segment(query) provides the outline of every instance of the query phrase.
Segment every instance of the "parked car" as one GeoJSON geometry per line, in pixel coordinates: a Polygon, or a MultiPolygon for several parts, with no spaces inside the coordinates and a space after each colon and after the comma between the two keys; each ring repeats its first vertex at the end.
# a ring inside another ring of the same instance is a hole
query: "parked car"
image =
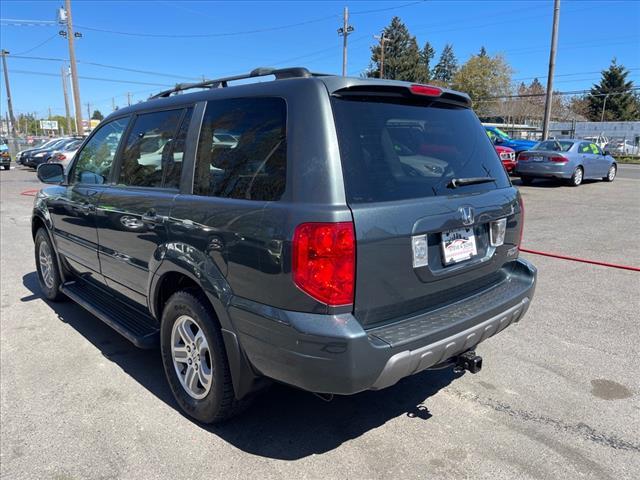
{"type": "Polygon", "coordinates": [[[303,68],[253,70],[250,74],[175,87],[145,102],[113,112],[92,132],[73,159],[68,174],[57,162],[40,165],[37,177],[50,185],[36,195],[32,223],[38,279],[44,296],[52,302],[70,297],[140,347],[159,345],[170,389],[184,412],[202,422],[215,422],[230,417],[242,403],[271,379],[325,396],[383,389],[412,374],[433,367],[479,372],[483,360],[474,352],[478,344],[522,318],[533,297],[537,270],[518,255],[523,225],[522,198],[509,179],[465,94],[436,87],[395,81],[315,75],[303,68]],[[162,148],[160,163],[141,164],[149,138],[149,152],[162,148]],[[274,75],[276,80],[228,86],[232,81],[274,75]],[[207,90],[175,95],[195,87],[207,90]]]}
{"type": "Polygon", "coordinates": [[[22,155],[22,164],[28,167],[37,168],[40,164],[47,163],[54,153],[62,149],[66,148],[67,145],[78,142],[78,139],[73,137],[65,137],[52,144],[49,146],[45,146],[41,148],[32,150],[22,155]]]}
{"type": "Polygon", "coordinates": [[[48,148],[52,146],[58,142],[63,139],[60,137],[50,139],[39,145],[20,151],[16,155],[16,163],[23,164],[28,155],[32,152],[39,149],[44,148],[48,148]]]}
{"type": "Polygon", "coordinates": [[[511,148],[499,145],[495,145],[494,147],[499,156],[504,167],[508,173],[512,173],[514,170],[517,163],[515,151],[511,148]]]}
{"type": "Polygon", "coordinates": [[[605,148],[607,150],[613,155],[638,155],[640,148],[639,146],[634,144],[628,140],[624,139],[625,140],[613,140],[608,143],[605,148]]]}
{"type": "Polygon", "coordinates": [[[534,178],[552,178],[565,180],[572,186],[579,186],[586,179],[600,179],[610,182],[614,181],[617,171],[617,165],[614,158],[609,155],[607,151],[602,151],[596,144],[579,139],[544,140],[531,150],[520,154],[516,168],[515,174],[519,176],[523,184],[528,185],[532,183],[534,178]]]}
{"type": "Polygon", "coordinates": [[[5,170],[9,170],[11,162],[11,157],[8,144],[6,139],[0,137],[0,166],[5,170]]]}
{"type": "Polygon", "coordinates": [[[486,133],[494,144],[514,149],[517,158],[520,152],[528,150],[534,147],[538,142],[524,139],[514,139],[498,128],[496,127],[484,126],[486,133]]]}
{"type": "Polygon", "coordinates": [[[71,142],[65,145],[59,150],[53,152],[51,156],[49,157],[48,162],[55,162],[60,163],[66,168],[70,163],[70,162],[80,146],[84,140],[78,139],[73,142],[71,142]]]}

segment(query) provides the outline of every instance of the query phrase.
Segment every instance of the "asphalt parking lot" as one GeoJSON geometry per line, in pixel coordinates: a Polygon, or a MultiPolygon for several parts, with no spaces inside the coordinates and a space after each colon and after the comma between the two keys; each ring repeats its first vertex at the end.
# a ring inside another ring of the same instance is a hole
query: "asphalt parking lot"
{"type": "MultiPolygon", "coordinates": [[[[253,407],[237,420],[221,426],[204,428],[181,415],[166,384],[158,351],[140,351],[74,303],[49,304],[41,298],[37,283],[30,230],[30,213],[33,197],[20,194],[39,187],[33,172],[17,168],[0,172],[1,258],[0,381],[0,476],[9,479],[284,478],[464,478],[483,479],[540,478],[633,479],[640,473],[640,381],[638,355],[640,340],[640,273],[529,255],[540,271],[536,297],[524,320],[481,345],[477,352],[485,359],[480,374],[458,376],[449,371],[423,372],[381,392],[368,392],[326,403],[313,395],[278,385],[260,395],[253,407]]],[[[542,181],[521,189],[526,207],[524,247],[640,267],[640,166],[623,166],[615,183],[589,182],[576,189],[542,181]]]]}

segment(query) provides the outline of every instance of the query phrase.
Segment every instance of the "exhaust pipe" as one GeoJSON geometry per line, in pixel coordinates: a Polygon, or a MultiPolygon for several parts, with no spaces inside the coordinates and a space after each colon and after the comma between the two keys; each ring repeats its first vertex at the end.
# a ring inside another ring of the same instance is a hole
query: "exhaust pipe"
{"type": "Polygon", "coordinates": [[[479,373],[482,368],[482,357],[476,355],[475,351],[468,351],[457,357],[456,364],[454,367],[454,373],[461,373],[466,370],[473,374],[479,373]]]}

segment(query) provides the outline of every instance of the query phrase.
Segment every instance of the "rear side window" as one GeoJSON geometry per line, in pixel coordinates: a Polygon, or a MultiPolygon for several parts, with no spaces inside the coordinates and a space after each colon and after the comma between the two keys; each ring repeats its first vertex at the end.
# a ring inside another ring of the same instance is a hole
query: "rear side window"
{"type": "Polygon", "coordinates": [[[130,186],[165,188],[178,188],[182,169],[184,145],[192,108],[154,112],[137,116],[135,122],[128,135],[122,157],[122,162],[118,184],[130,186]]]}
{"type": "Polygon", "coordinates": [[[284,100],[280,98],[223,99],[209,102],[205,112],[198,146],[194,186],[194,194],[198,195],[253,200],[270,201],[279,200],[285,190],[286,178],[286,105],[284,100]]]}
{"type": "Polygon", "coordinates": [[[332,98],[333,107],[348,200],[353,203],[378,202],[443,195],[472,193],[507,187],[510,183],[491,142],[473,111],[469,109],[442,103],[419,104],[368,97],[332,98]],[[453,190],[447,187],[452,178],[492,177],[494,182],[463,186],[453,190]]]}
{"type": "Polygon", "coordinates": [[[574,143],[570,141],[554,140],[546,140],[548,141],[543,141],[536,145],[532,150],[543,151],[557,151],[568,152],[572,147],[574,143]]]}

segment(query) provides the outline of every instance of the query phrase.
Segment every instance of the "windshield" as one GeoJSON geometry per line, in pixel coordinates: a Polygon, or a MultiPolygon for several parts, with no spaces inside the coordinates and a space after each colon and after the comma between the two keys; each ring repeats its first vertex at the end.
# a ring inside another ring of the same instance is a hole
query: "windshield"
{"type": "Polygon", "coordinates": [[[570,141],[554,140],[546,140],[548,141],[543,141],[537,144],[532,150],[543,151],[557,151],[566,152],[570,150],[574,143],[575,142],[570,141]]]}
{"type": "Polygon", "coordinates": [[[333,98],[333,106],[347,194],[350,202],[376,202],[454,194],[447,186],[453,178],[490,177],[496,180],[487,183],[461,186],[455,193],[471,193],[507,187],[511,185],[494,148],[473,111],[469,109],[446,104],[418,105],[411,103],[390,102],[369,97],[333,98]]]}

